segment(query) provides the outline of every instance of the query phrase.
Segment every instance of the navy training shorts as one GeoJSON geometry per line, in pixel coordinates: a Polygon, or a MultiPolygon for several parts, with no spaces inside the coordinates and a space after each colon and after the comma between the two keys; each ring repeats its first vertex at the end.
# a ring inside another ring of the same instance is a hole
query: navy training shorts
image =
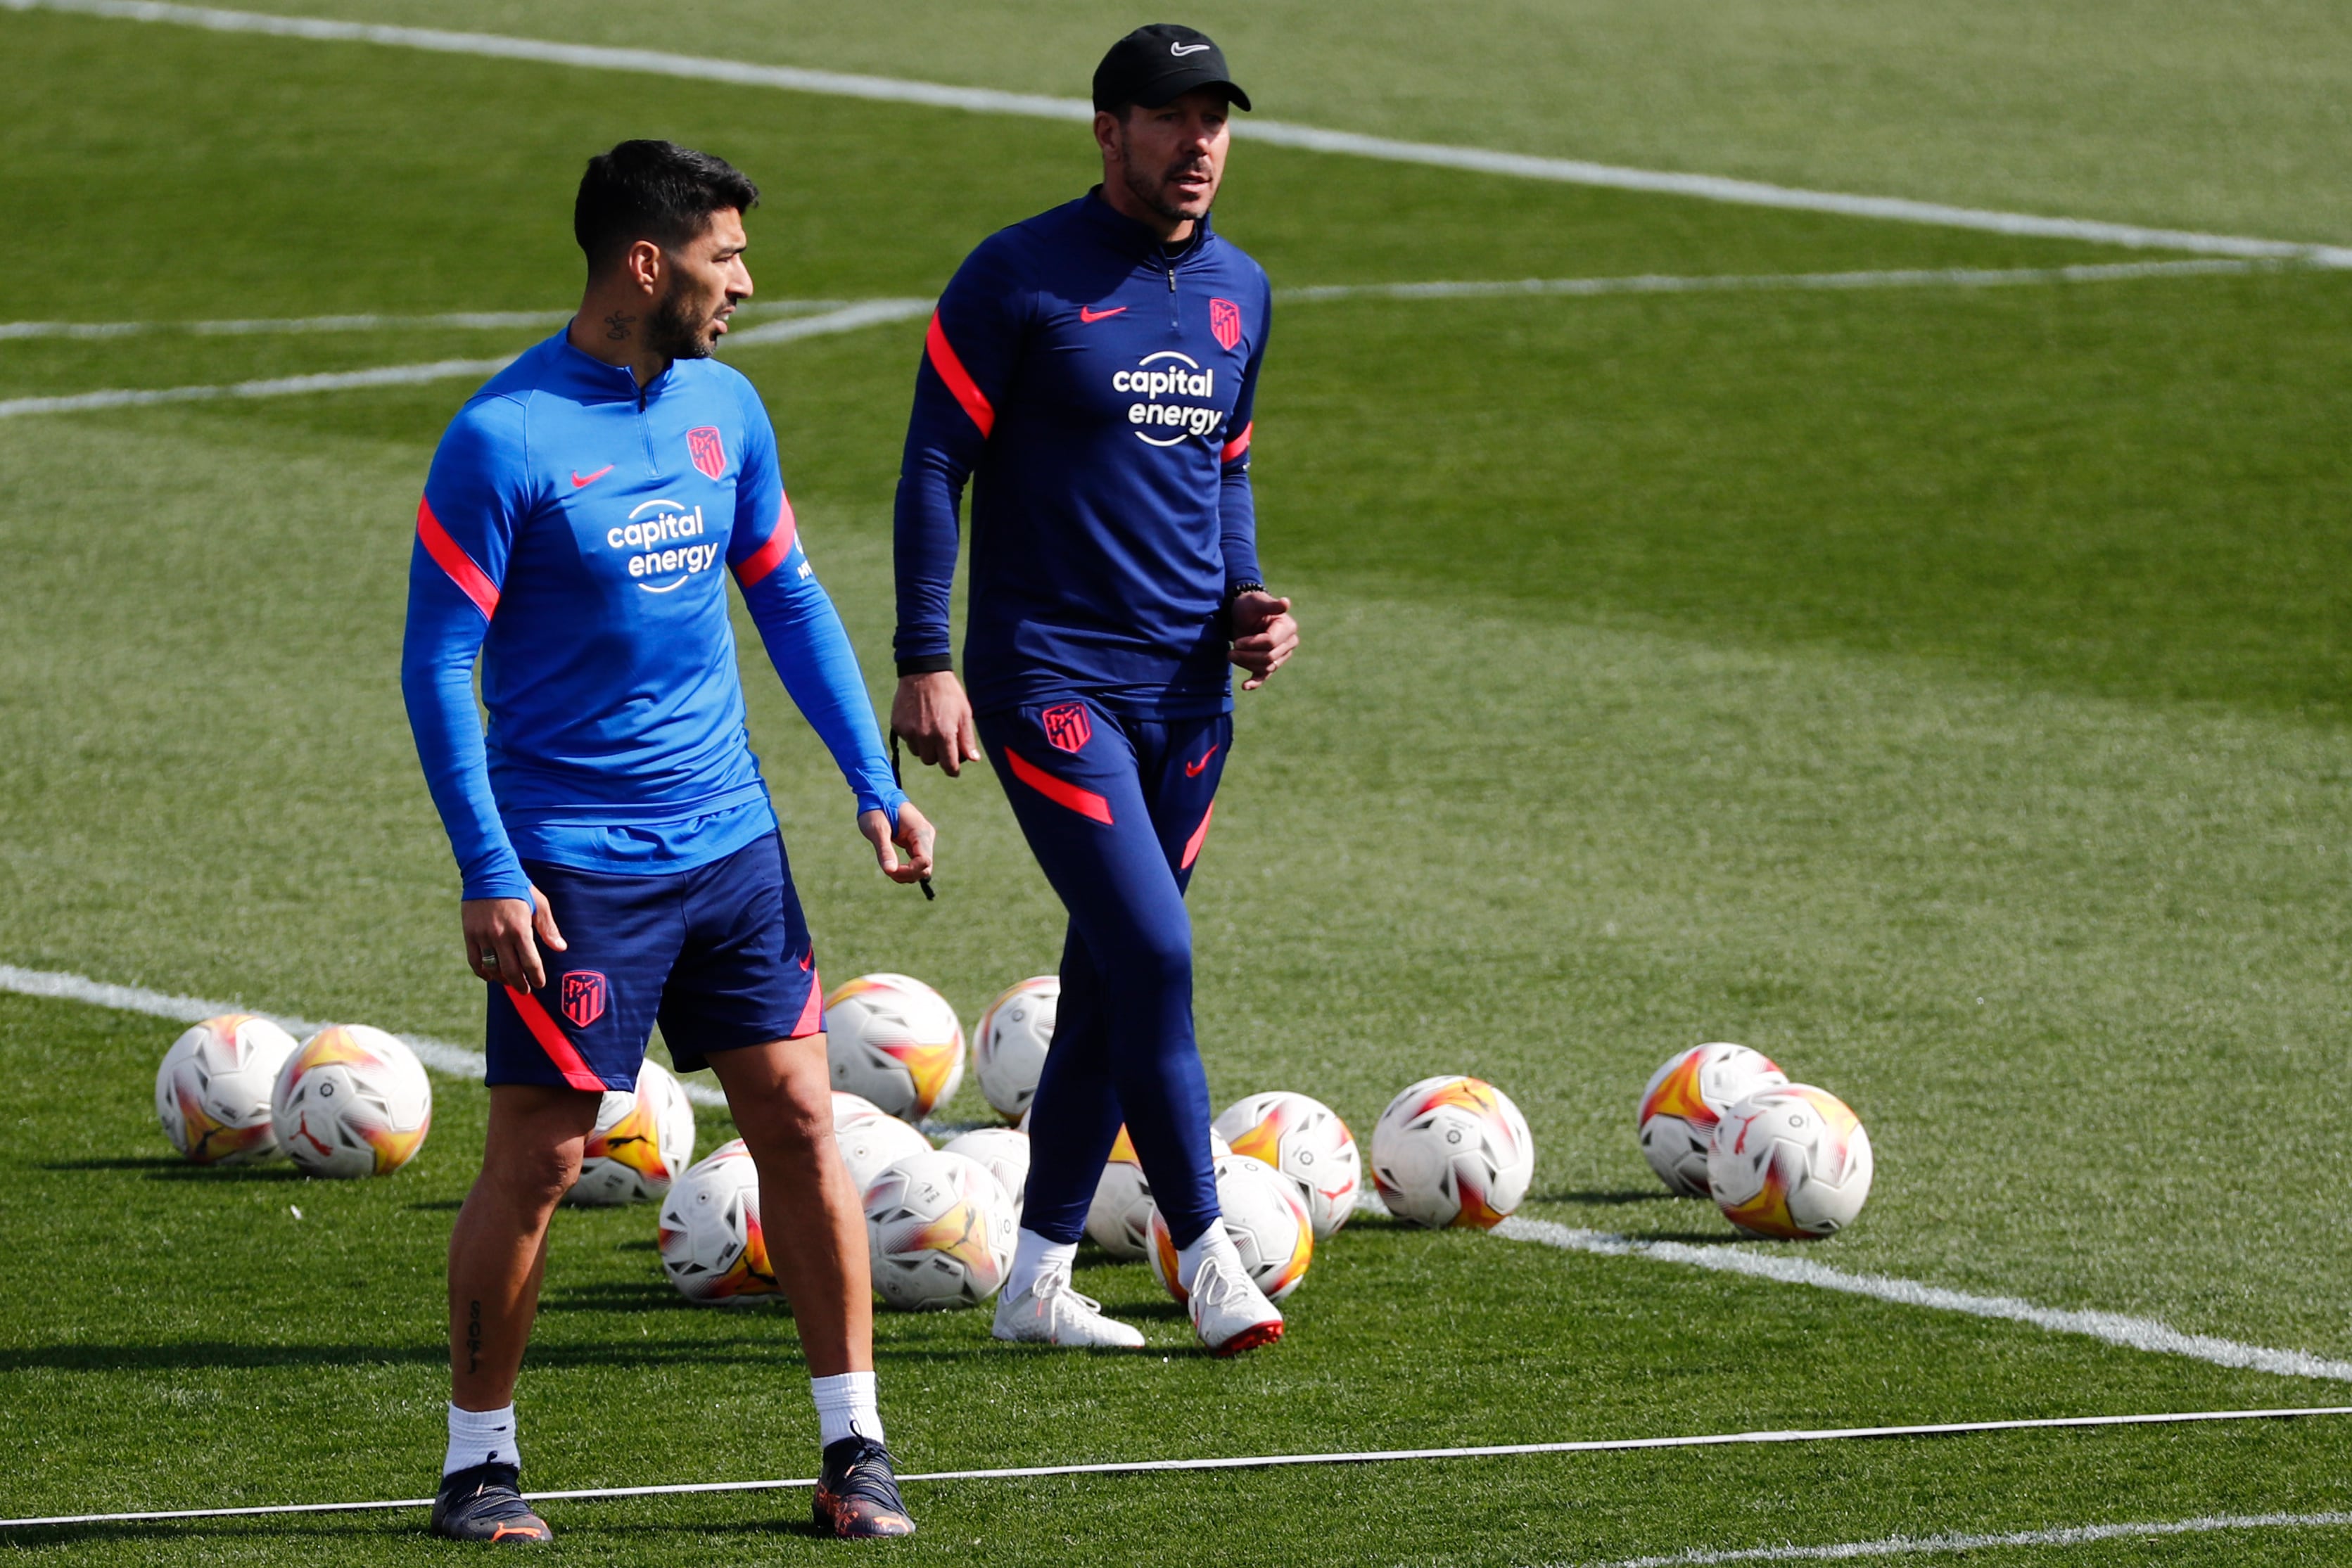
{"type": "Polygon", "coordinates": [[[656,1021],[679,1071],[704,1068],[708,1054],[815,1034],[823,1028],[823,1001],[811,936],[793,884],[781,835],[772,833],[729,855],[682,873],[612,875],[526,859],[524,871],[547,898],[567,951],[541,947],[548,984],[536,993],[490,987],[486,1040],[488,1083],[532,1083],[594,1091],[632,1089],[656,1021]]]}

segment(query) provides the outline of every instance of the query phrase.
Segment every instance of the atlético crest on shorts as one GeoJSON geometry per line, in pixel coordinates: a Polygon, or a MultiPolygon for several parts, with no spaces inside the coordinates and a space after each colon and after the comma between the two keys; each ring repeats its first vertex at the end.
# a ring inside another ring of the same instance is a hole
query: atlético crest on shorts
{"type": "Polygon", "coordinates": [[[1210,302],[1210,325],[1212,333],[1219,345],[1230,352],[1235,348],[1244,334],[1240,308],[1234,302],[1223,298],[1212,298],[1210,302]]]}
{"type": "Polygon", "coordinates": [[[1091,737],[1091,721],[1086,706],[1078,703],[1066,703],[1045,708],[1040,716],[1041,724],[1049,743],[1057,748],[1074,754],[1081,750],[1091,737]]]}
{"type": "Polygon", "coordinates": [[[691,460],[697,469],[714,481],[722,477],[727,468],[727,459],[720,432],[716,427],[703,426],[690,430],[687,436],[691,460]]]}
{"type": "Polygon", "coordinates": [[[563,977],[560,1006],[567,1019],[577,1029],[586,1029],[605,1013],[609,988],[606,975],[597,971],[579,970],[567,973],[563,977]]]}

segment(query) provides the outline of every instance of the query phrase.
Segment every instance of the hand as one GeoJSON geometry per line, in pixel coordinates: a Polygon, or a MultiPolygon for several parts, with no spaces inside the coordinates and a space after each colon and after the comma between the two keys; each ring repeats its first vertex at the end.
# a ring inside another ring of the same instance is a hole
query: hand
{"type": "Polygon", "coordinates": [[[481,979],[520,990],[536,990],[544,987],[547,978],[538,943],[560,953],[568,947],[554,921],[547,897],[533,884],[530,902],[509,898],[468,899],[461,902],[461,922],[468,965],[481,979]]]}
{"type": "Polygon", "coordinates": [[[901,676],[894,697],[890,720],[893,730],[905,741],[921,763],[940,767],[950,777],[959,776],[962,763],[982,758],[969,699],[953,673],[945,671],[901,676]]]}
{"type": "Polygon", "coordinates": [[[1257,689],[1291,657],[1299,642],[1299,627],[1290,613],[1292,601],[1253,590],[1235,597],[1231,611],[1233,635],[1230,662],[1251,674],[1242,685],[1245,691],[1257,689]]]}
{"type": "Polygon", "coordinates": [[[932,874],[935,829],[910,800],[900,805],[898,829],[893,832],[887,812],[877,810],[860,813],[858,828],[874,847],[879,867],[885,874],[899,883],[918,883],[932,874]],[[902,847],[908,851],[908,858],[903,863],[897,851],[902,847]]]}

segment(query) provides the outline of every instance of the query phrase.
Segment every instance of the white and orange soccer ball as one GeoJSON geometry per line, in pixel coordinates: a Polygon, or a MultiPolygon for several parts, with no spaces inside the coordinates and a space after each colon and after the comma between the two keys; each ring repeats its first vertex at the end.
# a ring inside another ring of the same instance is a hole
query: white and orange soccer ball
{"type": "Polygon", "coordinates": [[[1032,1156],[1028,1135],[1011,1127],[982,1127],[962,1134],[942,1145],[942,1152],[956,1154],[976,1160],[996,1176],[1013,1200],[1016,1220],[1024,1200],[1026,1177],[1032,1156]]]}
{"type": "Polygon", "coordinates": [[[273,1089],[272,1113],[277,1139],[298,1167],[309,1176],[344,1178],[393,1174],[410,1161],[421,1148],[431,1124],[432,1093],[424,1068],[408,1046],[384,1031],[362,1025],[330,1026],[302,1043],[283,1065],[273,1089]]]}
{"type": "Polygon", "coordinates": [[[646,1059],[639,1068],[635,1091],[608,1091],[603,1095],[596,1124],[587,1140],[580,1176],[562,1200],[573,1206],[607,1207],[661,1197],[676,1177],[692,1163],[697,1131],[692,1107],[678,1079],[656,1062],[646,1059]]]}
{"type": "Polygon", "coordinates": [[[1727,1110],[1713,1133],[1708,1159],[1710,1194],[1727,1218],[1746,1234],[1783,1240],[1828,1237],[1852,1224],[1867,1200],[1874,1173],[1874,1155],[1866,1131],[1848,1106],[1830,1092],[1809,1085],[1786,1083],[1763,1087],[1727,1110]]]}
{"type": "Polygon", "coordinates": [[[835,1145],[860,1197],[889,1166],[910,1156],[931,1152],[931,1143],[917,1127],[888,1114],[858,1096],[836,1092],[834,1096],[835,1145]]]}
{"type": "Polygon", "coordinates": [[[688,1300],[701,1304],[739,1305],[779,1293],[761,1223],[758,1171],[742,1139],[737,1138],[722,1145],[673,1182],[661,1206],[656,1239],[664,1268],[675,1287],[688,1300]]]}
{"type": "Polygon", "coordinates": [[[1018,1227],[1012,1197],[982,1164],[961,1155],[937,1151],[904,1159],[885,1171],[865,1196],[872,1285],[890,1307],[908,1311],[931,1311],[979,1305],[996,1293],[1011,1266],[1018,1227]]]}
{"type": "MultiPolygon", "coordinates": [[[[1268,1163],[1235,1152],[1220,1156],[1215,1163],[1216,1190],[1223,1224],[1249,1275],[1270,1300],[1279,1301],[1294,1291],[1306,1275],[1313,1257],[1315,1234],[1307,1208],[1292,1182],[1268,1163]]],[[[1165,1221],[1155,1207],[1150,1219],[1150,1260],[1155,1277],[1181,1305],[1188,1295],[1178,1279],[1179,1252],[1165,1221]]]]}
{"type": "Polygon", "coordinates": [[[298,1044],[279,1025],[254,1015],[228,1014],[205,1019],[184,1031],[169,1048],[160,1066],[155,1082],[155,1109],[163,1131],[178,1153],[198,1165],[238,1165],[272,1158],[282,1152],[273,1125],[272,1097],[277,1078],[298,1044]]]}
{"type": "Polygon", "coordinates": [[[953,1095],[964,1071],[964,1036],[953,1009],[934,989],[903,974],[877,973],[852,979],[826,998],[824,1022],[833,1088],[864,1097],[889,1115],[919,1121],[953,1095]]]}
{"type": "Polygon", "coordinates": [[[1225,1139],[1234,1154],[1259,1158],[1292,1182],[1306,1205],[1318,1239],[1327,1239],[1345,1224],[1361,1196],[1360,1155],[1354,1137],[1343,1121],[1325,1104],[1302,1093],[1277,1091],[1255,1093],[1235,1103],[1216,1118],[1213,1129],[1225,1139]]]}
{"type": "Polygon", "coordinates": [[[1040,1079],[1055,1025],[1061,987],[1058,976],[1046,975],[1018,981],[995,998],[976,1026],[971,1042],[975,1073],[986,1100],[1008,1124],[1018,1124],[1028,1109],[1040,1079]]]}
{"type": "MultiPolygon", "coordinates": [[[[1154,1197],[1126,1126],[1121,1125],[1088,1209],[1085,1233],[1114,1257],[1126,1261],[1145,1259],[1150,1249],[1150,1230],[1154,1197]]],[[[1210,1135],[1212,1157],[1221,1157],[1233,1152],[1223,1139],[1213,1131],[1210,1135]]]]}
{"type": "Polygon", "coordinates": [[[1390,1212],[1408,1224],[1428,1228],[1489,1228],[1511,1214],[1524,1198],[1533,1176],[1533,1139],[1526,1120],[1507,1094],[1475,1077],[1448,1075],[1422,1080],[1395,1097],[1377,1122],[1372,1137],[1372,1166],[1376,1189],[1390,1212]]]}
{"type": "Polygon", "coordinates": [[[1716,1041],[1693,1047],[1670,1057],[1649,1080],[1637,1108],[1637,1133],[1643,1155],[1659,1178],[1677,1196],[1702,1197],[1708,1196],[1707,1158],[1712,1134],[1724,1111],[1748,1094],[1766,1086],[1787,1083],[1786,1075],[1768,1058],[1746,1046],[1716,1041]]]}

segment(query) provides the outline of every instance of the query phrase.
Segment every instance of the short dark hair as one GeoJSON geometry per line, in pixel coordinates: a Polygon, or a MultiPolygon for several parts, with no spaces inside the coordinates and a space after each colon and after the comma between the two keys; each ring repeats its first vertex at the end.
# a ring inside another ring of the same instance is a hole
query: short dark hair
{"type": "Polygon", "coordinates": [[[746,213],[759,203],[759,191],[751,180],[720,158],[661,141],[632,139],[589,161],[575,200],[573,231],[593,274],[611,265],[640,239],[672,247],[686,244],[703,232],[715,214],[729,209],[746,213]]]}

